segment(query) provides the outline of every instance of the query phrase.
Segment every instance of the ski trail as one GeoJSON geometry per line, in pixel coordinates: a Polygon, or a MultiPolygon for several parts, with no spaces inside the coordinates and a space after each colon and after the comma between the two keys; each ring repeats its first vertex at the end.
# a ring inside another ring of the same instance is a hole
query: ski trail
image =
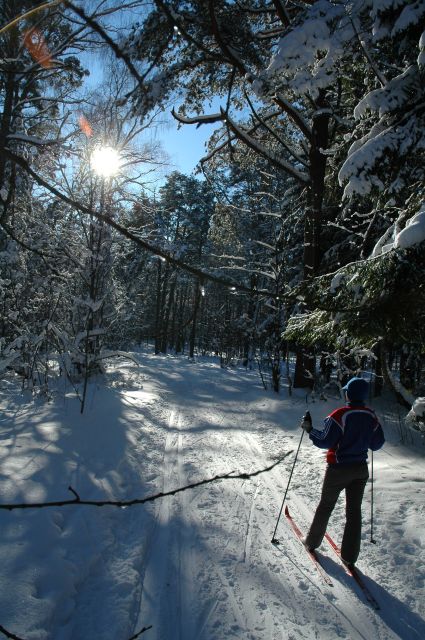
{"type": "MultiPolygon", "coordinates": [[[[136,627],[152,625],[151,637],[157,640],[192,640],[210,637],[209,624],[215,613],[226,610],[226,619],[231,611],[234,619],[234,629],[240,629],[245,635],[255,621],[247,621],[247,610],[243,600],[235,594],[234,583],[231,577],[233,572],[217,563],[208,565],[209,589],[204,600],[199,592],[200,576],[205,580],[202,570],[204,559],[198,550],[194,551],[199,543],[198,536],[203,524],[191,508],[189,491],[160,500],[155,527],[147,554],[142,580],[142,592],[139,615],[136,627]],[[210,584],[215,584],[215,600],[211,601],[210,584]]],[[[170,414],[164,452],[163,491],[180,486],[188,481],[185,476],[183,460],[183,434],[179,431],[183,422],[183,415],[174,408],[170,414]]]]}
{"type": "Polygon", "coordinates": [[[259,491],[259,482],[257,481],[252,499],[246,526],[245,540],[244,544],[243,557],[243,562],[249,562],[250,558],[250,554],[252,539],[252,533],[254,518],[256,498],[259,491]]]}
{"type": "MultiPolygon", "coordinates": [[[[180,600],[180,589],[177,583],[177,592],[171,593],[171,586],[175,587],[175,576],[179,569],[171,563],[170,549],[175,545],[176,524],[173,520],[175,496],[168,496],[159,500],[155,527],[146,551],[144,566],[141,578],[141,590],[140,611],[136,628],[152,625],[152,634],[156,639],[171,637],[163,634],[164,623],[169,627],[174,629],[174,638],[180,638],[180,606],[175,606],[180,600]]],[[[174,410],[170,414],[164,449],[162,487],[162,493],[176,487],[176,474],[179,480],[181,438],[177,432],[179,419],[174,410]]]]}
{"type": "MultiPolygon", "coordinates": [[[[326,600],[326,606],[333,608],[339,618],[341,627],[345,628],[350,638],[357,638],[361,640],[367,640],[372,637],[395,640],[398,636],[393,633],[370,607],[368,603],[363,600],[364,596],[356,591],[356,587],[346,580],[344,569],[336,566],[336,575],[339,574],[340,580],[335,586],[332,592],[322,585],[317,591],[316,598],[320,601],[326,600]]],[[[302,565],[302,573],[306,572],[313,577],[314,586],[317,579],[308,563],[308,558],[304,556],[303,550],[299,544],[293,544],[293,535],[288,529],[284,518],[282,517],[279,526],[279,536],[283,542],[280,546],[280,551],[284,557],[288,558],[292,557],[297,559],[297,571],[302,565]]],[[[262,476],[259,480],[258,490],[259,500],[264,499],[267,494],[272,495],[278,509],[282,499],[283,491],[282,472],[276,468],[269,474],[262,476]],[[260,483],[266,490],[266,495],[260,487],[260,483]]],[[[252,434],[244,434],[239,440],[244,443],[245,449],[255,460],[265,459],[261,448],[252,434]]],[[[297,498],[294,503],[298,506],[299,501],[297,498]]],[[[306,529],[305,523],[303,518],[302,526],[306,529]]],[[[301,578],[301,587],[305,588],[301,578]]],[[[265,528],[263,535],[268,535],[265,528]]],[[[297,606],[295,601],[293,606],[297,606]]]]}

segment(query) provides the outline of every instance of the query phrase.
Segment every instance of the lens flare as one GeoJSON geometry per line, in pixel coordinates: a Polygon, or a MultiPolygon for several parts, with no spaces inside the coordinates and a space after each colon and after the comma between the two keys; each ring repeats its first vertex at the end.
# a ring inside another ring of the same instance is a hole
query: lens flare
{"type": "Polygon", "coordinates": [[[27,49],[33,59],[44,68],[50,68],[52,65],[51,55],[43,35],[37,28],[32,28],[25,32],[24,39],[24,45],[27,49]]]}
{"type": "Polygon", "coordinates": [[[87,119],[84,115],[81,114],[78,119],[78,122],[81,130],[87,137],[91,137],[93,135],[93,131],[91,126],[87,119]]]}

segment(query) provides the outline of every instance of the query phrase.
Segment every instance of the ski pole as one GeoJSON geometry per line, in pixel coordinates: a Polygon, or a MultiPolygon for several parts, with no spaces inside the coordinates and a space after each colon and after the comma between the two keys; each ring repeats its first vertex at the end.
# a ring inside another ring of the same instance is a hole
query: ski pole
{"type": "MultiPolygon", "coordinates": [[[[281,516],[290,484],[294,469],[298,456],[298,455],[305,431],[302,428],[302,432],[291,471],[288,482],[283,499],[274,531],[271,542],[274,544],[279,544],[279,541],[275,537],[278,526],[281,516]]],[[[311,419],[309,411],[307,411],[303,419],[311,419]]]]}
{"type": "Polygon", "coordinates": [[[371,451],[371,525],[370,542],[376,545],[376,541],[373,537],[374,513],[374,466],[373,451],[371,451]]]}

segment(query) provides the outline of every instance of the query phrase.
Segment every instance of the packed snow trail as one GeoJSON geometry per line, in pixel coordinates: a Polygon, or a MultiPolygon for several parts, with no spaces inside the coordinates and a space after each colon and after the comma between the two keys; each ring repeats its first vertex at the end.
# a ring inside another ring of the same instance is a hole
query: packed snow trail
{"type": "MultiPolygon", "coordinates": [[[[287,528],[282,524],[280,528],[281,548],[277,551],[270,545],[271,531],[286,483],[289,465],[278,468],[251,483],[221,483],[213,487],[196,489],[190,494],[169,499],[175,516],[169,514],[169,530],[178,527],[166,550],[158,539],[162,561],[160,571],[154,557],[149,559],[152,570],[158,578],[160,601],[152,599],[153,610],[143,604],[138,626],[153,621],[152,637],[167,640],[173,638],[184,640],[223,638],[307,638],[319,636],[325,638],[403,638],[402,624],[392,619],[389,625],[372,611],[340,566],[330,557],[325,561],[336,586],[331,591],[320,583],[287,528]],[[199,561],[181,561],[195,549],[199,561]],[[168,553],[168,567],[162,556],[168,553]],[[172,585],[171,590],[164,589],[164,585],[172,585]]],[[[166,360],[162,371],[168,382],[167,406],[171,416],[178,415],[175,428],[180,438],[178,473],[181,485],[232,469],[249,471],[270,462],[270,456],[295,445],[299,434],[296,429],[306,404],[297,400],[285,408],[287,401],[253,390],[251,385],[260,386],[254,374],[216,369],[210,366],[166,360]],[[277,448],[266,441],[269,434],[278,439],[277,448]],[[174,363],[174,375],[170,371],[170,361],[174,363]],[[279,419],[279,404],[283,410],[279,419]]],[[[324,467],[320,464],[316,472],[319,484],[324,467]]],[[[163,474],[168,474],[166,456],[163,474]]],[[[294,495],[291,504],[298,504],[294,495]]]]}
{"type": "MultiPolygon", "coordinates": [[[[83,507],[33,512],[0,512],[1,539],[0,544],[0,624],[26,640],[126,640],[143,627],[153,625],[142,637],[150,640],[306,640],[314,639],[413,640],[425,637],[423,589],[425,563],[424,456],[390,442],[375,458],[376,545],[368,544],[368,494],[365,499],[363,540],[359,566],[382,610],[374,612],[326,544],[320,549],[321,559],[334,587],[324,585],[285,519],[278,525],[279,548],[270,542],[293,460],[292,456],[267,473],[245,481],[229,479],[170,496],[146,505],[124,509],[83,507]]],[[[61,498],[70,483],[82,498],[131,499],[178,487],[233,470],[247,472],[268,466],[275,456],[296,448],[300,437],[298,423],[306,408],[305,397],[289,398],[285,389],[280,396],[263,389],[256,373],[239,369],[221,369],[213,359],[192,363],[188,359],[140,354],[140,367],[127,363],[113,366],[104,383],[91,384],[87,413],[82,418],[71,392],[63,402],[22,404],[19,395],[6,394],[2,406],[5,418],[0,422],[2,502],[61,498]]],[[[318,502],[324,470],[323,454],[304,439],[288,496],[290,511],[305,530],[318,502]]],[[[341,499],[329,524],[333,539],[341,540],[344,504],[341,499]]],[[[309,405],[316,423],[338,404],[337,399],[309,405]]],[[[391,411],[385,406],[386,435],[391,441],[391,411]]]]}

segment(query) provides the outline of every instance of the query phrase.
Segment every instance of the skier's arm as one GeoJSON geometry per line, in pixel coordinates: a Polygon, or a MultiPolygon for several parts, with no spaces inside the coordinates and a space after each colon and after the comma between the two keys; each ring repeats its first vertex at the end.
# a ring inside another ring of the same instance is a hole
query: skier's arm
{"type": "Polygon", "coordinates": [[[341,427],[338,424],[330,415],[324,421],[324,429],[320,431],[320,430],[313,428],[309,434],[309,436],[312,441],[317,447],[325,449],[333,448],[337,444],[341,437],[342,433],[341,427]]]}

